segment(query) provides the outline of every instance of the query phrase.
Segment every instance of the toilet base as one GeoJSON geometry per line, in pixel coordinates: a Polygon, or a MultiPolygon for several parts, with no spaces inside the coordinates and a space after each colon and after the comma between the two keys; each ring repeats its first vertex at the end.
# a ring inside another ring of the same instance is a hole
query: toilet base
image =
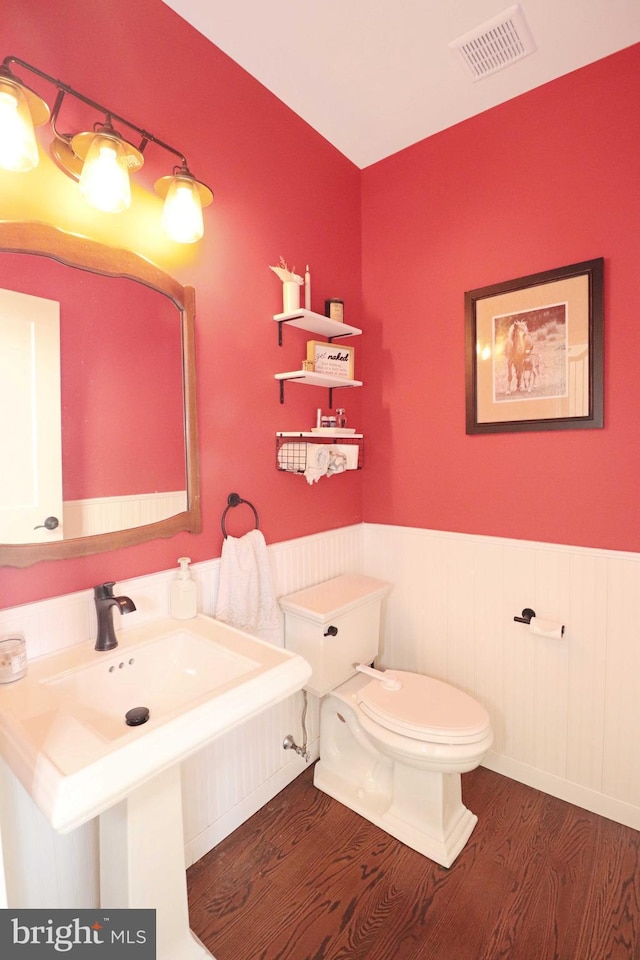
{"type": "MultiPolygon", "coordinates": [[[[461,772],[471,769],[465,753],[465,762],[456,767],[451,756],[441,758],[442,767],[437,766],[433,757],[417,763],[415,756],[409,761],[387,748],[384,752],[359,722],[353,695],[363,679],[353,678],[324,698],[321,707],[320,738],[320,758],[314,769],[314,785],[319,789],[413,849],[444,867],[450,867],[465,846],[477,822],[477,817],[462,803],[461,772]]],[[[480,752],[473,767],[481,762],[480,752]]]]}
{"type": "Polygon", "coordinates": [[[365,789],[341,776],[320,760],[314,769],[314,786],[414,850],[444,867],[450,867],[465,846],[477,822],[477,816],[470,812],[455,795],[460,793],[460,774],[423,773],[423,791],[418,799],[423,809],[419,816],[414,803],[405,804],[394,801],[393,791],[384,789],[365,789]]]}

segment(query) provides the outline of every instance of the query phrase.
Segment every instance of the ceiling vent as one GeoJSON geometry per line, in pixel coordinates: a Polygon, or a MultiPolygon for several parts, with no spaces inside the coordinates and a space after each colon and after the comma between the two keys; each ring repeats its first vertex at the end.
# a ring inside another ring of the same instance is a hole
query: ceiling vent
{"type": "Polygon", "coordinates": [[[536,46],[520,5],[515,4],[502,13],[449,44],[449,48],[457,52],[475,81],[479,80],[506,67],[536,50],[536,46]]]}

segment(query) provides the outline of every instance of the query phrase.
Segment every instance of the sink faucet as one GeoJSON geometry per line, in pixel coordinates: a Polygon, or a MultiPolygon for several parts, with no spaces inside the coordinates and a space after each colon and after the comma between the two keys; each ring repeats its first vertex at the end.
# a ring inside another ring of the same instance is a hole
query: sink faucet
{"type": "Polygon", "coordinates": [[[118,643],[115,635],[112,611],[114,606],[123,614],[135,611],[136,607],[132,600],[126,596],[116,597],[112,594],[116,582],[107,582],[94,587],[94,597],[97,614],[97,634],[95,646],[95,651],[107,651],[117,647],[118,643]]]}

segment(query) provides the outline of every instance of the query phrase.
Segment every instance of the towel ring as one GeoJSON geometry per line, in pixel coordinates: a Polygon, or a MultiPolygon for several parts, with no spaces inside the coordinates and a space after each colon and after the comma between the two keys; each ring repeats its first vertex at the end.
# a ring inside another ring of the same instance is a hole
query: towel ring
{"type": "Polygon", "coordinates": [[[227,539],[227,533],[225,525],[225,519],[228,512],[232,507],[236,507],[241,504],[245,504],[250,507],[253,512],[255,519],[255,529],[259,529],[259,519],[257,511],[254,505],[250,501],[242,499],[237,493],[230,493],[227,499],[227,506],[223,512],[221,519],[221,526],[224,538],[227,539]]]}

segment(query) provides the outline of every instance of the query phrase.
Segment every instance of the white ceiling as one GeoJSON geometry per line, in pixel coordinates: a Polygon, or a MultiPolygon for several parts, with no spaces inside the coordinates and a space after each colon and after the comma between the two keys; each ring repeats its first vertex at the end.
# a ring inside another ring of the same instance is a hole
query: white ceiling
{"type": "Polygon", "coordinates": [[[640,0],[521,0],[520,4],[537,49],[533,53],[476,82],[448,44],[514,6],[510,0],[164,0],[173,9],[271,91],[361,169],[439,131],[560,76],[640,41],[640,0]]]}

